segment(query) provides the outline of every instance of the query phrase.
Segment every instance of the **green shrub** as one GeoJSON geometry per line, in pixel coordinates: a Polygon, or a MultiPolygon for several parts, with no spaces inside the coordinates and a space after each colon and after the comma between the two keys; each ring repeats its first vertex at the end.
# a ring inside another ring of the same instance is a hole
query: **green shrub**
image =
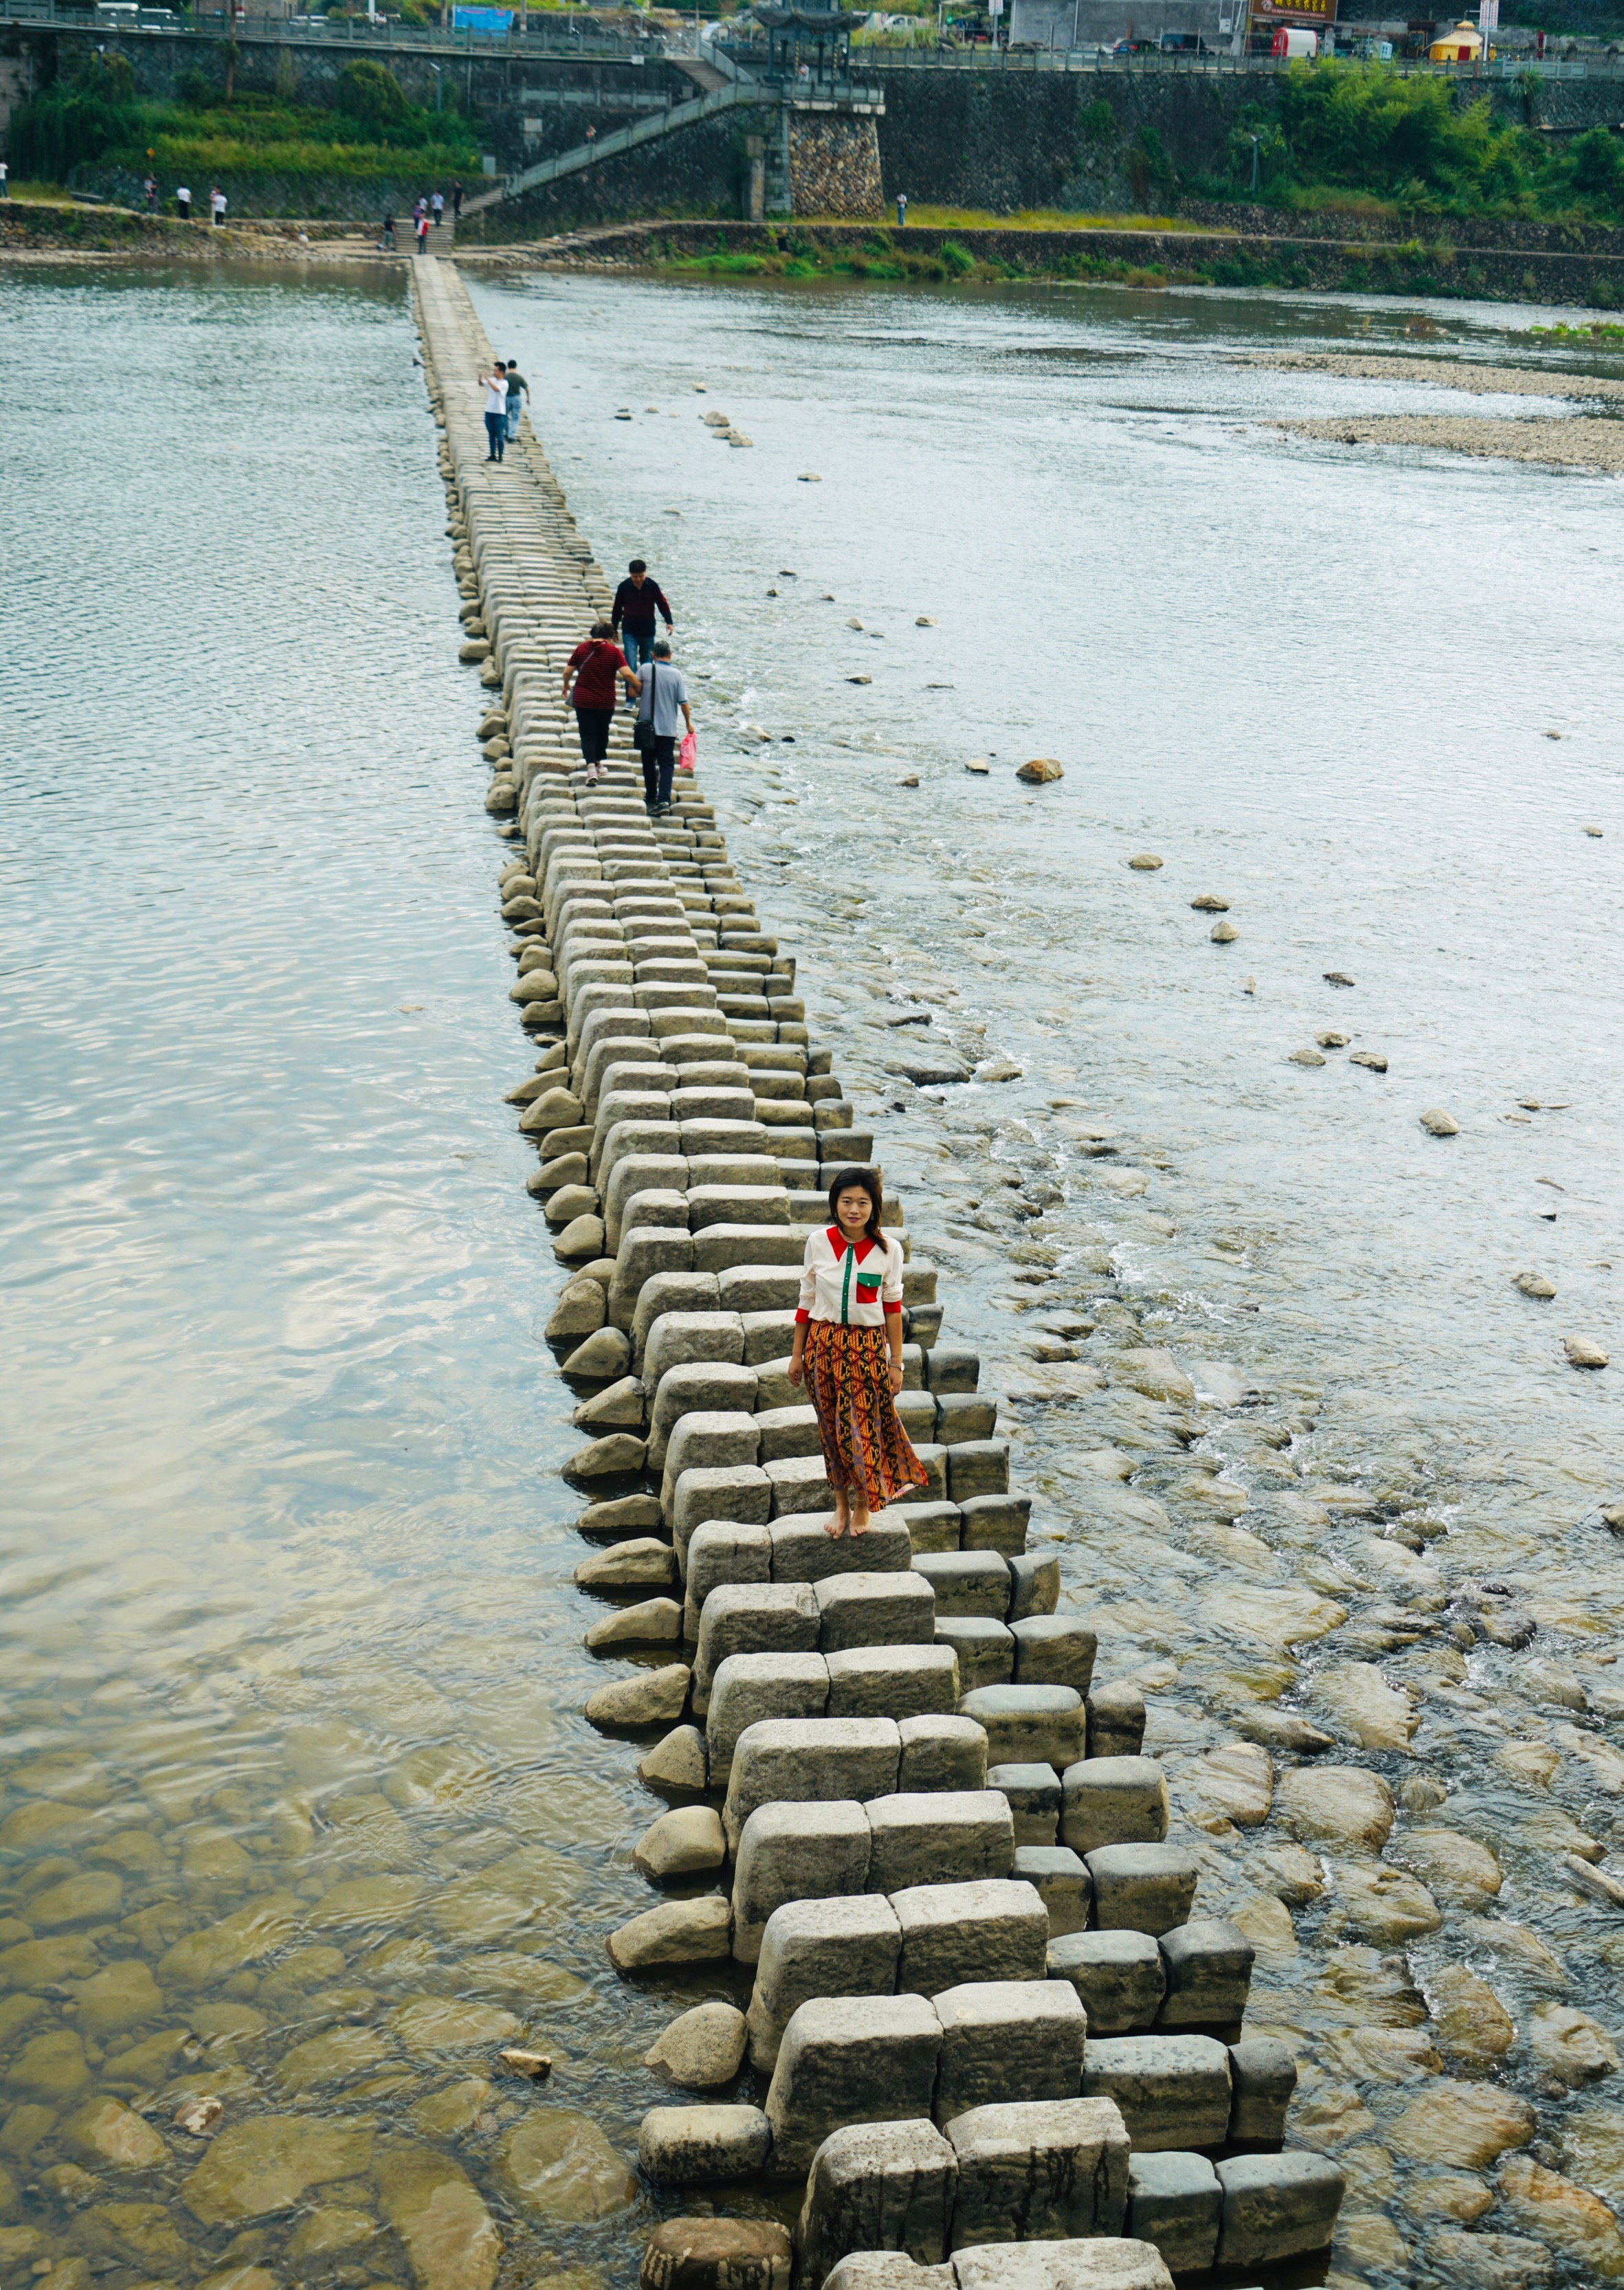
{"type": "Polygon", "coordinates": [[[196,110],[205,109],[215,101],[218,92],[203,73],[196,68],[189,68],[178,75],[176,85],[178,100],[187,108],[196,110]]]}
{"type": "Polygon", "coordinates": [[[976,268],[975,257],[957,242],[948,240],[944,243],[940,250],[940,261],[950,276],[963,277],[973,273],[976,268]]]}
{"type": "Polygon", "coordinates": [[[1079,124],[1081,132],[1085,139],[1096,142],[1108,142],[1116,140],[1118,131],[1116,115],[1109,102],[1100,97],[1083,112],[1079,124]]]}
{"type": "Polygon", "coordinates": [[[391,140],[389,131],[398,128],[406,119],[411,108],[397,80],[384,66],[370,60],[359,59],[348,61],[338,76],[332,109],[371,132],[367,140],[391,140]]]}
{"type": "MultiPolygon", "coordinates": [[[[140,134],[140,115],[132,103],[112,99],[100,84],[102,74],[88,73],[68,82],[60,81],[28,100],[12,114],[9,140],[12,172],[18,177],[50,182],[64,182],[75,166],[92,163],[140,134]]],[[[116,75],[106,76],[114,89],[120,84],[116,75]]]]}

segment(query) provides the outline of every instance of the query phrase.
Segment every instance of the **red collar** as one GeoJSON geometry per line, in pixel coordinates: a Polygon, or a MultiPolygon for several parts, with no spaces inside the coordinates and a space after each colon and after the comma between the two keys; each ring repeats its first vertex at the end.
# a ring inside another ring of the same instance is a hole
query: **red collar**
{"type": "MultiPolygon", "coordinates": [[[[837,1260],[843,1255],[848,1245],[837,1225],[825,1229],[832,1250],[837,1260]]],[[[852,1245],[857,1261],[860,1263],[877,1245],[866,1234],[860,1241],[852,1245]]]]}

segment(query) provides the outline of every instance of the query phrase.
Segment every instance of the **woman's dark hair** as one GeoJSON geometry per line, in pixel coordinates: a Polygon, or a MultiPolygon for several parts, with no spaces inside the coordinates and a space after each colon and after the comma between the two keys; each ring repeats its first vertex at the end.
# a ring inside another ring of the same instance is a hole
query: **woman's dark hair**
{"type": "Polygon", "coordinates": [[[591,624],[590,636],[593,640],[605,640],[613,641],[615,633],[612,623],[606,621],[600,620],[591,624]]]}
{"type": "Polygon", "coordinates": [[[881,1221],[883,1202],[882,1181],[878,1171],[868,1167],[853,1165],[840,1169],[829,1189],[828,1200],[831,1222],[838,1227],[839,1221],[836,1204],[841,1194],[848,1189],[861,1189],[868,1194],[871,1206],[865,1229],[869,1239],[884,1245],[881,1221]]]}

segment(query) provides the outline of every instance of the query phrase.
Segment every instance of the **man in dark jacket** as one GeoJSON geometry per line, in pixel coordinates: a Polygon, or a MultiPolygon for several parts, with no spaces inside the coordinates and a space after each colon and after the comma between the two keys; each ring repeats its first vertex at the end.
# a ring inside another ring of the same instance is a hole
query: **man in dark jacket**
{"type": "Polygon", "coordinates": [[[657,609],[669,632],[674,626],[670,606],[658,583],[648,577],[645,561],[639,558],[630,561],[628,578],[620,584],[613,601],[612,624],[628,665],[638,674],[642,664],[652,657],[657,609]]]}

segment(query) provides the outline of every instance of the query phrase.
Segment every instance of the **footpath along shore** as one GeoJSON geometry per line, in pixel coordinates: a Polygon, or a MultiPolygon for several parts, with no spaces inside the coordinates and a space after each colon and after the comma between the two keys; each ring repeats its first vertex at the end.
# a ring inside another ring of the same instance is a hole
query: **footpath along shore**
{"type": "Polygon", "coordinates": [[[836,1167],[873,1154],[795,992],[795,963],[762,926],[697,786],[651,821],[618,717],[605,780],[588,789],[558,691],[564,660],[610,595],[529,426],[500,468],[489,466],[473,377],[492,352],[459,278],[432,258],[412,272],[456,547],[466,661],[481,669],[489,810],[515,846],[498,879],[519,970],[512,997],[540,1056],[512,1098],[542,1157],[532,1179],[570,1277],[548,1326],[590,1441],[565,1468],[588,1496],[578,1582],[606,1601],[588,1645],[631,1663],[586,1703],[592,1725],[627,1735],[654,1816],[633,1856],[653,1889],[683,1888],[603,1938],[625,1977],[710,1966],[750,2002],[708,2001],[681,2014],[655,2046],[639,2158],[665,2207],[700,2190],[700,2217],[667,2216],[643,2262],[650,2290],[920,2284],[920,2290],[1068,2286],[1165,2290],[1172,2270],[1265,2269],[1328,2251],[1345,2182],[1325,2156],[1281,2150],[1297,2067],[1285,2043],[1244,2030],[1254,1950],[1236,1924],[1201,1914],[1197,1860],[1169,1838],[1167,1780],[1142,1749],[1146,1706],[1138,1684],[1095,1678],[1097,1633],[1081,1612],[1059,1613],[1059,1559],[1029,1530],[974,1355],[943,1343],[935,1277],[888,1205],[905,1253],[904,1421],[930,1477],[922,1499],[876,1516],[866,1538],[833,1541],[821,1528],[831,1504],[812,1412],[786,1378],[802,1249],[836,1167]],[[802,2205],[798,2230],[725,2215],[729,2190],[771,2182],[802,2205]],[[716,2098],[668,2104],[670,2086],[716,2098]]]}

